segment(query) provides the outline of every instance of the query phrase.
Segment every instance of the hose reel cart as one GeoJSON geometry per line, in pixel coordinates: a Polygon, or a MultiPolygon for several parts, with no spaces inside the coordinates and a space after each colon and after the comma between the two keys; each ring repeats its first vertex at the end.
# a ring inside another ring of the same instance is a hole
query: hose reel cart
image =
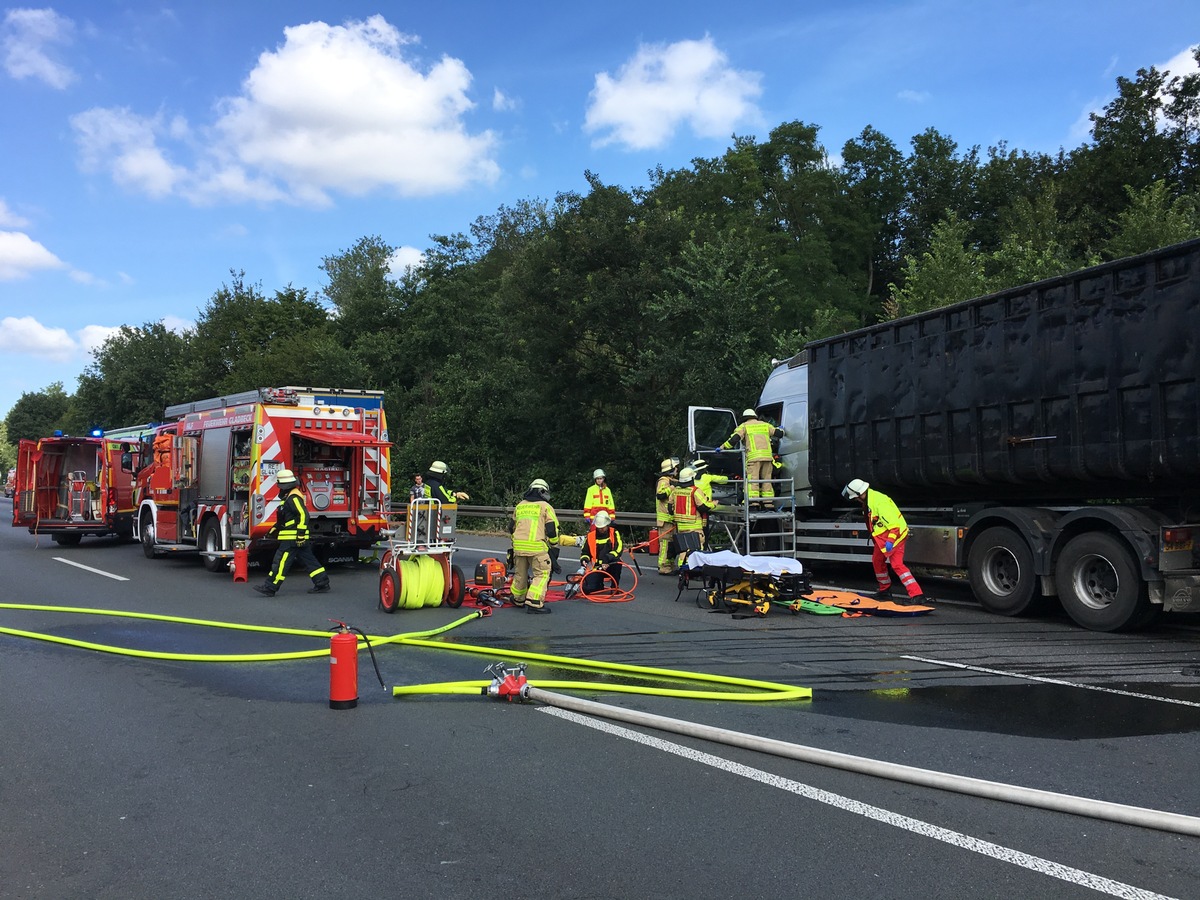
{"type": "Polygon", "coordinates": [[[451,562],[454,549],[457,506],[430,498],[419,498],[410,501],[403,519],[389,520],[385,535],[387,547],[380,559],[379,604],[386,613],[393,613],[399,608],[410,609],[440,606],[443,602],[456,609],[462,603],[467,583],[461,568],[451,562]]]}

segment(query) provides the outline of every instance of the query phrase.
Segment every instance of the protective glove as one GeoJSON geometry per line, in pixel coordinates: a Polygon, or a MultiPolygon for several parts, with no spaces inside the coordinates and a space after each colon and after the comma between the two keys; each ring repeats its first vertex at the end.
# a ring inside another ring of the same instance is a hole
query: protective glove
{"type": "Polygon", "coordinates": [[[787,431],[781,427],[776,427],[776,433],[782,436],[787,436],[787,431]]]}
{"type": "Polygon", "coordinates": [[[586,541],[586,536],[580,536],[574,538],[574,545],[579,548],[585,547],[586,541]]]}
{"type": "Polygon", "coordinates": [[[889,554],[893,551],[894,543],[890,540],[886,540],[884,544],[883,550],[885,554],[889,554]]]}
{"type": "Polygon", "coordinates": [[[469,494],[460,491],[455,493],[456,499],[460,501],[466,501],[470,499],[469,494]]]}
{"type": "Polygon", "coordinates": [[[714,452],[719,454],[720,453],[724,452],[724,448],[720,446],[718,446],[715,450],[714,452]]]}

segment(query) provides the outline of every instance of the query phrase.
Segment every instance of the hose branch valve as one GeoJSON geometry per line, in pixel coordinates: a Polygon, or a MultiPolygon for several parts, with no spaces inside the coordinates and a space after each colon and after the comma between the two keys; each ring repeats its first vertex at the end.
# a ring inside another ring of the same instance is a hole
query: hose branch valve
{"type": "Polygon", "coordinates": [[[522,700],[527,700],[529,696],[529,686],[525,675],[526,669],[525,663],[511,668],[506,668],[503,662],[497,662],[488,667],[484,672],[492,677],[491,683],[481,689],[481,693],[486,696],[499,699],[504,699],[510,702],[515,699],[522,700]]]}

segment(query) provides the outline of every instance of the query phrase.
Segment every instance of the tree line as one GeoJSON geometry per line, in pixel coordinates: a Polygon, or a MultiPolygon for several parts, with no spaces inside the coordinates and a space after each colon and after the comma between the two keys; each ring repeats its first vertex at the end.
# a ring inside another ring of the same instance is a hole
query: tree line
{"type": "Polygon", "coordinates": [[[844,144],[835,163],[819,139],[819,125],[783,122],[763,140],[735,136],[723,155],[649,173],[647,187],[623,188],[586,172],[587,190],[516,202],[476,219],[465,232],[432,236],[421,265],[396,274],[389,267],[395,248],[376,235],[321,260],[326,283],[316,293],[289,285],[269,293],[235,268],[183,334],[155,322],[122,327],[98,350],[69,395],[60,382],[20,398],[5,418],[8,441],[156,421],[169,404],[264,386],[289,384],[382,389],[393,443],[393,483],[401,493],[409,475],[442,458],[476,503],[508,504],[534,476],[550,480],[557,505],[573,506],[598,466],[606,469],[621,508],[647,510],[660,459],[685,450],[687,405],[753,406],[773,359],[791,356],[810,340],[1200,236],[1200,77],[1148,69],[1117,79],[1117,97],[1092,117],[1090,141],[1050,155],[997,146],[964,148],[932,127],[912,138],[906,150],[870,126],[844,144]]]}

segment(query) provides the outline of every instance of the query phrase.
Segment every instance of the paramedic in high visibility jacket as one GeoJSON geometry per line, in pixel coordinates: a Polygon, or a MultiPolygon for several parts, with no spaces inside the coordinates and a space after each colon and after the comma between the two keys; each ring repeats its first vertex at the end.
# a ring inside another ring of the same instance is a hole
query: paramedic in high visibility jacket
{"type": "Polygon", "coordinates": [[[313,583],[308,593],[323,593],[331,590],[329,575],[314,555],[310,540],[309,517],[304,494],[291,470],[284,468],[276,472],[276,482],[283,499],[276,515],[276,522],[271,532],[280,542],[264,584],[254,586],[254,590],[267,596],[273,596],[277,593],[293,563],[298,561],[308,573],[313,583]]]}
{"type": "Polygon", "coordinates": [[[905,588],[909,602],[922,604],[928,602],[915,578],[904,563],[904,550],[909,531],[905,518],[891,498],[881,492],[871,489],[868,483],[860,479],[852,479],[843,490],[843,496],[847,499],[859,501],[863,509],[873,545],[872,562],[878,585],[877,597],[882,600],[890,597],[891,578],[888,572],[889,565],[905,588]]]}
{"type": "Polygon", "coordinates": [[[695,471],[690,467],[685,467],[680,471],[677,484],[672,487],[669,500],[671,512],[675,526],[678,555],[676,561],[677,567],[682,567],[691,552],[703,550],[704,546],[703,534],[704,516],[715,507],[710,496],[695,483],[695,471]]]}
{"type": "Polygon", "coordinates": [[[669,549],[674,537],[674,521],[670,511],[670,495],[678,469],[678,461],[674,458],[664,458],[660,465],[660,473],[655,487],[656,509],[656,527],[659,541],[658,562],[658,572],[665,575],[674,574],[674,562],[669,549]]]}
{"type": "Polygon", "coordinates": [[[584,577],[580,586],[583,593],[594,594],[605,588],[619,588],[622,570],[621,557],[624,549],[621,537],[607,512],[601,509],[596,515],[589,533],[585,536],[581,552],[581,561],[585,567],[590,569],[584,577]]]}
{"type": "Polygon", "coordinates": [[[747,408],[742,413],[743,421],[719,449],[724,450],[732,449],[734,439],[738,439],[745,451],[745,476],[750,505],[774,508],[774,487],[770,480],[774,478],[774,454],[771,443],[773,438],[786,435],[785,430],[759,419],[755,410],[747,408]]]}
{"type": "Polygon", "coordinates": [[[616,515],[615,501],[612,491],[606,484],[606,475],[603,469],[597,468],[593,474],[594,484],[587,490],[583,505],[583,515],[586,526],[590,527],[597,513],[604,510],[610,517],[615,519],[616,515]]]}
{"type": "MultiPolygon", "coordinates": [[[[550,547],[559,543],[559,524],[554,510],[549,502],[550,494],[548,483],[539,478],[532,481],[522,500],[516,506],[508,527],[512,537],[513,567],[511,589],[513,604],[530,612],[547,613],[552,611],[544,605],[551,574],[550,547]]],[[[572,546],[576,541],[571,537],[572,546]]]]}

